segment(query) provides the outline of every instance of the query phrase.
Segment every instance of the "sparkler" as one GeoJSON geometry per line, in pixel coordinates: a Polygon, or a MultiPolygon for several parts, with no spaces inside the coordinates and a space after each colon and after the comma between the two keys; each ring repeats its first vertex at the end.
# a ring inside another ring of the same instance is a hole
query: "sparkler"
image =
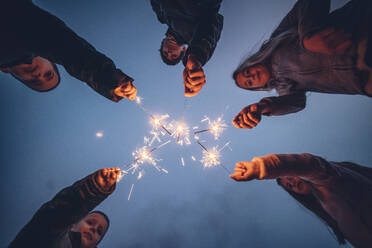
{"type": "MultiPolygon", "coordinates": [[[[214,121],[211,121],[209,117],[205,117],[201,122],[203,122],[207,121],[208,123],[208,128],[203,130],[197,131],[194,132],[195,135],[201,133],[206,132],[208,131],[212,133],[216,141],[219,137],[222,132],[227,126],[222,118],[223,117],[218,117],[218,119],[214,121]]],[[[198,139],[198,136],[195,136],[196,139],[198,139]]]]}
{"type": "Polygon", "coordinates": [[[169,129],[173,131],[171,135],[173,137],[177,139],[177,144],[181,145],[181,146],[185,144],[187,145],[191,144],[190,138],[190,131],[188,126],[182,121],[179,122],[173,121],[168,125],[169,129]]]}
{"type": "Polygon", "coordinates": [[[212,149],[208,150],[205,146],[198,141],[196,142],[202,147],[203,151],[203,155],[201,160],[200,160],[203,164],[204,167],[207,168],[220,165],[222,167],[226,170],[228,174],[230,174],[229,170],[223,165],[221,164],[220,159],[220,151],[221,151],[230,144],[229,143],[228,141],[221,149],[218,149],[218,146],[212,147],[212,149]]]}

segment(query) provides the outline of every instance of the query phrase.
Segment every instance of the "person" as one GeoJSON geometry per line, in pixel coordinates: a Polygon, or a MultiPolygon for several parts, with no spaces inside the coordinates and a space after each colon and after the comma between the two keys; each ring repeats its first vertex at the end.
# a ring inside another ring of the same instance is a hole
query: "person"
{"type": "Polygon", "coordinates": [[[160,51],[160,55],[164,63],[171,65],[176,65],[182,60],[185,67],[183,72],[184,94],[187,98],[197,95],[206,83],[205,75],[202,67],[207,63],[212,56],[219,40],[223,26],[223,16],[218,13],[222,0],[151,0],[152,9],[156,14],[159,22],[168,26],[165,36],[161,43],[160,51]]]}
{"type": "Polygon", "coordinates": [[[61,20],[33,4],[31,0],[16,0],[14,1],[7,1],[2,6],[0,10],[0,21],[2,25],[0,32],[0,67],[1,71],[11,74],[14,78],[35,91],[44,92],[55,89],[58,85],[60,81],[60,76],[56,64],[62,65],[70,75],[86,83],[98,93],[113,101],[117,102],[123,98],[135,99],[136,93],[136,88],[132,85],[133,79],[116,67],[113,61],[98,51],[86,41],[80,37],[64,24],[61,20]]]}
{"type": "Polygon", "coordinates": [[[45,203],[35,214],[29,222],[17,235],[8,248],[29,247],[52,247],[91,248],[95,248],[105,235],[109,227],[109,219],[102,211],[91,211],[111,194],[115,189],[117,179],[121,172],[119,168],[106,168],[98,171],[78,181],[71,186],[62,190],[51,200],[45,203]]]}
{"type": "Polygon", "coordinates": [[[352,0],[343,7],[330,13],[330,0],[298,0],[292,9],[280,23],[269,39],[261,47],[258,52],[250,56],[238,66],[233,75],[236,85],[242,89],[257,91],[268,91],[275,89],[280,96],[267,97],[242,109],[233,120],[233,124],[238,128],[245,128],[250,129],[258,125],[263,115],[270,116],[284,115],[297,112],[305,108],[306,104],[306,92],[310,91],[314,92],[338,94],[357,94],[372,97],[372,52],[372,40],[367,38],[372,35],[370,24],[372,20],[372,1],[366,0],[352,0]]]}
{"type": "Polygon", "coordinates": [[[235,172],[229,176],[236,181],[249,181],[255,179],[261,180],[276,179],[279,185],[301,204],[328,225],[335,235],[340,244],[344,244],[346,240],[356,247],[371,247],[372,241],[372,168],[362,166],[348,162],[329,162],[322,158],[314,155],[306,154],[271,154],[267,156],[253,158],[252,162],[237,162],[235,172]]]}

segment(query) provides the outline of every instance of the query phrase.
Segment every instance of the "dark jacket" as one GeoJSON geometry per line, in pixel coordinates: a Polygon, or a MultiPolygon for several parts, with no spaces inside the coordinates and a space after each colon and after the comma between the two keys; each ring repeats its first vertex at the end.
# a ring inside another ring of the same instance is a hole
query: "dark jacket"
{"type": "Polygon", "coordinates": [[[25,0],[12,0],[3,2],[0,9],[0,21],[1,25],[0,34],[0,67],[8,67],[25,63],[31,63],[33,58],[39,56],[45,58],[54,63],[62,65],[70,75],[80,80],[85,82],[98,93],[116,102],[122,98],[113,94],[113,90],[122,83],[133,80],[116,67],[112,60],[96,50],[92,45],[79,36],[64,24],[61,20],[36,6],[31,1],[25,0]]]}
{"type": "Polygon", "coordinates": [[[271,35],[269,43],[286,32],[287,36],[272,52],[267,61],[271,70],[272,78],[270,84],[279,92],[279,97],[268,97],[261,100],[269,104],[271,111],[266,115],[282,115],[299,111],[305,107],[306,103],[306,91],[339,94],[351,94],[368,95],[364,89],[368,79],[368,75],[357,67],[358,52],[357,47],[360,41],[367,37],[372,29],[370,25],[372,22],[372,1],[368,0],[353,0],[341,8],[329,13],[330,9],[330,0],[299,0],[271,35]],[[334,27],[345,31],[352,34],[352,39],[354,43],[354,48],[346,54],[340,55],[329,55],[317,53],[306,50],[303,46],[303,38],[327,27],[334,27]]]}
{"type": "Polygon", "coordinates": [[[156,14],[159,21],[164,24],[168,25],[168,33],[174,36],[179,44],[188,44],[188,48],[185,55],[183,62],[185,65],[187,62],[187,56],[190,54],[195,54],[199,61],[203,65],[211,58],[219,40],[223,26],[223,16],[218,13],[222,0],[151,0],[152,9],[156,14]]]}
{"type": "Polygon", "coordinates": [[[115,190],[115,185],[107,192],[100,188],[95,179],[97,173],[93,173],[85,178],[62,190],[50,201],[45,203],[35,214],[30,221],[16,236],[9,246],[9,248],[22,248],[26,247],[51,248],[79,248],[81,245],[81,237],[80,233],[70,231],[71,225],[77,223],[89,213],[93,209],[109,196],[115,190]]]}
{"type": "Polygon", "coordinates": [[[260,168],[260,179],[273,179],[281,177],[299,177],[309,183],[313,190],[313,194],[317,199],[328,214],[336,221],[338,226],[349,242],[356,247],[371,247],[372,239],[372,169],[348,162],[330,162],[320,157],[304,153],[306,154],[272,154],[267,156],[254,158],[252,162],[260,168]]]}

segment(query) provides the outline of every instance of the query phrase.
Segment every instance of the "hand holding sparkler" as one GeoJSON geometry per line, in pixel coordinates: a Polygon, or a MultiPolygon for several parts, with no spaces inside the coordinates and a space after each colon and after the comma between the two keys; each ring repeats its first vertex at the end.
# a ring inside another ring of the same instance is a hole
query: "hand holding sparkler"
{"type": "Polygon", "coordinates": [[[95,173],[95,180],[100,188],[105,192],[110,192],[115,185],[117,181],[118,177],[120,177],[121,173],[121,169],[116,167],[114,168],[106,168],[99,170],[95,173]]]}
{"type": "Polygon", "coordinates": [[[262,114],[266,112],[268,107],[266,103],[256,103],[243,108],[233,120],[232,123],[236,128],[242,128],[251,129],[256,126],[257,126],[261,119],[262,114]]]}
{"type": "Polygon", "coordinates": [[[245,161],[240,162],[236,163],[236,168],[234,169],[234,173],[230,175],[230,179],[231,178],[237,181],[250,181],[254,179],[259,179],[260,169],[258,165],[258,164],[251,162],[245,161]]]}
{"type": "Polygon", "coordinates": [[[204,72],[200,63],[197,59],[195,55],[190,54],[188,57],[187,63],[183,73],[184,86],[185,88],[184,95],[187,97],[191,97],[197,95],[202,88],[206,83],[205,76],[204,72]]]}
{"type": "Polygon", "coordinates": [[[120,82],[119,86],[115,89],[114,90],[114,94],[120,97],[127,98],[131,100],[135,100],[137,91],[136,87],[133,84],[133,79],[128,76],[124,75],[121,75],[124,73],[119,73],[118,79],[119,83],[120,82]]]}

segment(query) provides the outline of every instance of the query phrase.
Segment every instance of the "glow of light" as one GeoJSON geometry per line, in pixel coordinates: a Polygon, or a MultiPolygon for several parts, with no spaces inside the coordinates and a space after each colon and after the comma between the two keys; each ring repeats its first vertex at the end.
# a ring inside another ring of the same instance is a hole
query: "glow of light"
{"type": "Polygon", "coordinates": [[[201,122],[208,122],[208,128],[206,129],[194,132],[194,134],[196,134],[209,131],[210,132],[212,133],[216,141],[219,137],[223,131],[227,126],[222,118],[222,117],[217,118],[217,120],[211,121],[209,117],[205,117],[201,122]]]}
{"type": "Polygon", "coordinates": [[[204,167],[208,168],[211,167],[216,166],[220,164],[220,159],[219,161],[220,156],[219,149],[218,151],[217,147],[213,147],[213,148],[207,151],[205,150],[203,150],[203,155],[201,161],[204,167]]]}
{"type": "Polygon", "coordinates": [[[143,99],[139,96],[136,96],[135,100],[137,104],[141,104],[142,100],[143,99]]]}
{"type": "Polygon", "coordinates": [[[191,159],[194,161],[196,161],[196,158],[193,156],[191,156],[191,159]]]}
{"type": "Polygon", "coordinates": [[[181,157],[181,160],[182,166],[185,166],[185,162],[183,157],[181,157]]]}
{"type": "Polygon", "coordinates": [[[181,145],[187,145],[191,144],[190,139],[190,131],[188,126],[182,121],[180,122],[172,121],[168,126],[168,127],[172,132],[171,136],[177,139],[177,144],[181,145]]]}
{"type": "Polygon", "coordinates": [[[143,171],[141,171],[138,173],[137,180],[140,180],[143,176],[143,171]]]}
{"type": "Polygon", "coordinates": [[[103,136],[103,132],[102,131],[98,131],[97,133],[96,131],[96,137],[98,138],[102,138],[103,136]]]}

